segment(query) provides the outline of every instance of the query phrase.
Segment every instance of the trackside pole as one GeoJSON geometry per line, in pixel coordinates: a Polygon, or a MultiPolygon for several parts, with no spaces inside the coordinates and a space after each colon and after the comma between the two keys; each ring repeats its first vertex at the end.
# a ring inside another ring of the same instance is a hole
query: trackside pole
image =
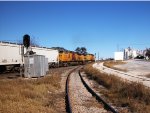
{"type": "Polygon", "coordinates": [[[94,58],[95,56],[95,63],[96,61],[96,52],[94,58]]]}
{"type": "Polygon", "coordinates": [[[21,58],[20,71],[20,76],[23,77],[23,72],[24,74],[23,70],[24,66],[23,68],[23,63],[24,51],[24,47],[25,46],[21,45],[21,58]]]}

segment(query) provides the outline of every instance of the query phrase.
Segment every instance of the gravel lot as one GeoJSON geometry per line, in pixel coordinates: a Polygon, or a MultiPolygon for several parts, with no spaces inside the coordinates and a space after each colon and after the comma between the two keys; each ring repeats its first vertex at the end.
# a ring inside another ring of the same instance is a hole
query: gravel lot
{"type": "Polygon", "coordinates": [[[99,63],[97,63],[93,64],[93,67],[100,70],[102,72],[114,75],[122,78],[126,80],[131,81],[142,83],[144,85],[148,87],[150,87],[150,78],[145,77],[145,74],[150,73],[150,62],[143,61],[137,60],[131,60],[127,61],[127,64],[119,65],[116,67],[121,66],[118,68],[127,69],[127,72],[124,72],[112,69],[105,66],[103,66],[103,62],[99,63]]]}
{"type": "Polygon", "coordinates": [[[72,110],[75,113],[108,113],[103,107],[103,106],[98,103],[94,97],[92,97],[92,96],[86,89],[82,83],[80,78],[78,74],[78,72],[75,72],[71,74],[70,79],[70,85],[69,83],[70,90],[69,90],[71,98],[72,110]]]}
{"type": "Polygon", "coordinates": [[[141,60],[129,60],[124,62],[126,62],[126,64],[113,66],[121,69],[125,69],[132,74],[139,76],[144,76],[150,74],[150,62],[141,60]]]}

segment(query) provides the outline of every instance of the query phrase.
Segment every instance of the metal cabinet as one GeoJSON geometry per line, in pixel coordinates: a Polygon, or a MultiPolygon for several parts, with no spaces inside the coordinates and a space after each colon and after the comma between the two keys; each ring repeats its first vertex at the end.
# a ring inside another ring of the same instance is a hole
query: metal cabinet
{"type": "Polygon", "coordinates": [[[47,71],[48,71],[48,59],[44,57],[46,56],[40,55],[26,55],[28,56],[24,56],[24,70],[25,68],[24,72],[24,76],[29,78],[32,77],[38,77],[45,76],[47,71]]]}

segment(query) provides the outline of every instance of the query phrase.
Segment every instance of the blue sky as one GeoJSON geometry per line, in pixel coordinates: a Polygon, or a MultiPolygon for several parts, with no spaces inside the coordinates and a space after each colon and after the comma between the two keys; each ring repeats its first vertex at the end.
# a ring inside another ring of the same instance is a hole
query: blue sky
{"type": "Polygon", "coordinates": [[[94,2],[51,2],[53,1],[45,2],[4,2],[0,1],[0,40],[5,41],[18,42],[18,40],[22,40],[23,34],[29,34],[39,45],[49,47],[57,47],[55,46],[63,47],[70,50],[75,50],[76,47],[86,47],[89,53],[99,53],[100,57],[112,57],[114,56],[113,52],[117,50],[117,44],[119,49],[125,48],[129,46],[138,49],[145,49],[145,47],[150,47],[150,2],[104,2],[100,1],[94,2]]]}

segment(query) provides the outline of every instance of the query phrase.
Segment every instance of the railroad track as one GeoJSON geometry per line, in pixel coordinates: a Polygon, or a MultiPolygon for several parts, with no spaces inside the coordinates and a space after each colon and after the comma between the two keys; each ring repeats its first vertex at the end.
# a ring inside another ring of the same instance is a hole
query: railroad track
{"type": "Polygon", "coordinates": [[[68,76],[66,80],[66,110],[68,113],[85,112],[85,113],[88,112],[90,113],[90,111],[93,112],[100,112],[100,111],[104,113],[112,112],[113,113],[118,113],[117,111],[106,102],[98,95],[88,86],[84,80],[81,75],[80,70],[81,69],[77,68],[73,70],[68,74],[68,76]],[[95,106],[91,109],[87,107],[85,107],[83,106],[90,103],[91,100],[91,102],[90,107],[94,105],[91,105],[95,103],[95,106]],[[96,106],[101,106],[101,109],[100,107],[96,108],[94,107],[96,106]],[[84,110],[84,111],[81,110],[85,109],[84,110]]]}
{"type": "Polygon", "coordinates": [[[72,72],[76,70],[76,68],[72,70],[71,71],[68,75],[66,81],[66,98],[65,96],[66,102],[66,110],[68,113],[72,113],[71,103],[70,99],[69,90],[69,78],[72,72]]]}

